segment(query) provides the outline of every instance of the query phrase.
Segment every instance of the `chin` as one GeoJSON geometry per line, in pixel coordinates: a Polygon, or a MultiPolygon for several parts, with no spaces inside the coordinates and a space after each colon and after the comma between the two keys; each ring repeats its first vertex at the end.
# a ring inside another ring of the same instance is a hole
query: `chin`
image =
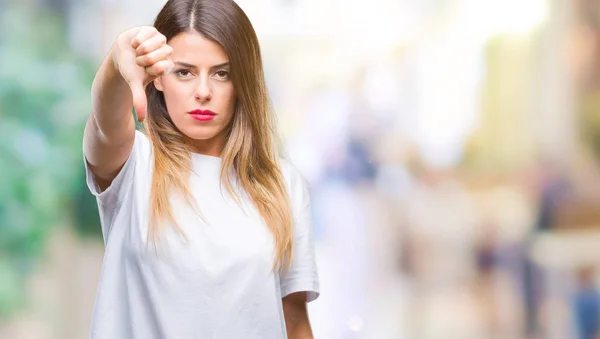
{"type": "Polygon", "coordinates": [[[216,136],[218,135],[218,131],[215,130],[211,128],[209,129],[203,128],[200,130],[196,129],[186,130],[182,130],[183,134],[187,136],[189,139],[202,141],[203,140],[208,140],[212,139],[216,136]]]}
{"type": "Polygon", "coordinates": [[[217,135],[213,133],[208,134],[210,133],[183,133],[190,139],[200,141],[208,140],[212,139],[217,135]]]}

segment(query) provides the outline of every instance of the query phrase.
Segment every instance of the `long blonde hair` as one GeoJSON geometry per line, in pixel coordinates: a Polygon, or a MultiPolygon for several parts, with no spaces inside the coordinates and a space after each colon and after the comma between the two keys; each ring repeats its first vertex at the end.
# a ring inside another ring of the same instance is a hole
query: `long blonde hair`
{"type": "MultiPolygon", "coordinates": [[[[237,105],[231,124],[228,129],[226,143],[221,155],[222,159],[221,180],[228,191],[240,201],[231,181],[229,173],[233,173],[258,210],[274,238],[274,255],[273,268],[289,268],[293,249],[293,230],[291,206],[283,175],[278,163],[274,116],[269,104],[258,38],[248,18],[235,2],[228,0],[169,0],[157,16],[153,26],[169,40],[179,33],[193,30],[220,44],[230,58],[231,77],[236,95],[237,105]]],[[[150,200],[150,210],[149,239],[156,241],[166,220],[172,221],[176,228],[183,234],[174,217],[169,198],[172,192],[180,192],[193,207],[194,200],[188,186],[191,169],[191,155],[184,136],[175,126],[169,116],[162,93],[151,82],[146,89],[149,113],[145,123],[146,132],[153,145],[154,163],[150,200]]]]}

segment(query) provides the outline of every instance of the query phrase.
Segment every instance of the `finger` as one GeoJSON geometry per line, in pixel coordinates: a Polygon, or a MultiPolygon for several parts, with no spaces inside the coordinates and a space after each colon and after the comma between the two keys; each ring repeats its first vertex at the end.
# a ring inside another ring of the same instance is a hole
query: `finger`
{"type": "Polygon", "coordinates": [[[173,50],[170,46],[164,45],[163,47],[148,54],[141,56],[136,57],[136,62],[138,66],[143,67],[151,67],[156,63],[168,59],[171,55],[173,50]]]}
{"type": "Polygon", "coordinates": [[[142,42],[136,49],[136,56],[142,56],[148,54],[160,48],[166,44],[166,37],[161,34],[157,34],[142,42]]]}
{"type": "Polygon", "coordinates": [[[170,73],[173,70],[174,66],[173,62],[169,59],[165,60],[163,60],[156,63],[149,67],[144,68],[148,74],[155,77],[170,73]]]}
{"type": "Polygon", "coordinates": [[[144,120],[146,116],[147,112],[147,100],[146,95],[143,84],[139,82],[133,82],[129,84],[132,93],[133,101],[133,105],[136,112],[137,117],[140,122],[144,120]]]}
{"type": "Polygon", "coordinates": [[[131,42],[131,46],[135,49],[136,49],[144,42],[150,38],[160,33],[153,27],[149,26],[150,27],[142,27],[135,37],[133,38],[131,42]]]}

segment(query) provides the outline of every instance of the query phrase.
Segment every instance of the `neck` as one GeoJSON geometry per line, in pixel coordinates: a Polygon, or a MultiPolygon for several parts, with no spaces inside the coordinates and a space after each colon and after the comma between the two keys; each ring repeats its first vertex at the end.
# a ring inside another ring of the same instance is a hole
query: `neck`
{"type": "Polygon", "coordinates": [[[187,140],[191,148],[192,152],[209,156],[220,157],[225,144],[225,138],[220,134],[210,139],[201,140],[193,139],[189,139],[187,140]]]}

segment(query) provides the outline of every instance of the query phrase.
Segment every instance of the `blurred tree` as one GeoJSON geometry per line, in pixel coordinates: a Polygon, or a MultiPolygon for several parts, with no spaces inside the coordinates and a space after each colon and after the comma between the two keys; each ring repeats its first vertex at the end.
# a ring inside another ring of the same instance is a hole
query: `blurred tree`
{"type": "Polygon", "coordinates": [[[63,14],[44,7],[30,7],[26,1],[3,3],[0,14],[0,132],[0,319],[9,316],[21,305],[26,305],[25,280],[43,251],[44,242],[52,227],[83,225],[82,230],[87,234],[91,230],[100,230],[93,196],[81,193],[86,191],[82,159],[81,144],[83,129],[89,110],[89,90],[94,74],[93,64],[69,51],[63,14]]]}

